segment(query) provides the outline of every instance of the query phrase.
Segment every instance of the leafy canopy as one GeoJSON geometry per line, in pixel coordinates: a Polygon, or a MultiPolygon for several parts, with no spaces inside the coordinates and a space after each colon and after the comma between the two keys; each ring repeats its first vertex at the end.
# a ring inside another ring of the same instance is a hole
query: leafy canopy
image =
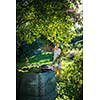
{"type": "Polygon", "coordinates": [[[17,12],[17,18],[16,23],[17,29],[16,27],[17,33],[17,37],[22,41],[26,41],[27,43],[31,43],[35,41],[36,39],[42,37],[40,36],[45,36],[47,39],[48,40],[55,44],[59,43],[63,43],[64,47],[65,46],[79,33],[76,33],[76,31],[72,30],[72,28],[75,24],[77,22],[81,24],[82,26],[81,21],[83,21],[79,18],[79,14],[78,14],[74,12],[68,12],[69,9],[73,9],[78,8],[77,6],[80,1],[81,0],[17,0],[16,8],[17,12]]]}

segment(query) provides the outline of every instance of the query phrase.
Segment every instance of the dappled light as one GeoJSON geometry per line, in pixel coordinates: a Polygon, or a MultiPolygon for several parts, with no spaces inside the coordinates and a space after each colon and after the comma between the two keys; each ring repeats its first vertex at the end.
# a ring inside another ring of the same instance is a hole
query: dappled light
{"type": "Polygon", "coordinates": [[[16,12],[17,10],[16,17],[16,77],[17,85],[16,83],[17,93],[17,100],[83,100],[83,20],[82,1],[80,0],[17,0],[16,5],[16,12]]]}

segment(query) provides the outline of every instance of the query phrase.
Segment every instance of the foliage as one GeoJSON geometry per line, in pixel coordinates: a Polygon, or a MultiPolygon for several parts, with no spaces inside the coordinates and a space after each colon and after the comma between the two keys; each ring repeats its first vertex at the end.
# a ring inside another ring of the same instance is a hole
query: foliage
{"type": "Polygon", "coordinates": [[[55,100],[80,100],[81,91],[83,82],[83,63],[82,65],[83,61],[82,51],[81,49],[79,55],[76,55],[74,58],[73,62],[68,65],[66,65],[66,63],[63,65],[64,67],[60,76],[59,78],[58,76],[58,83],[57,81],[58,87],[58,91],[59,95],[57,99],[55,100]]]}
{"type": "Polygon", "coordinates": [[[37,39],[36,41],[31,44],[29,44],[25,41],[20,41],[19,38],[17,40],[17,52],[16,50],[17,54],[17,62],[21,62],[22,61],[19,61],[24,59],[25,61],[26,56],[28,58],[34,55],[35,54],[39,53],[40,52],[39,48],[45,45],[46,43],[45,44],[46,40],[42,40],[45,38],[40,39],[42,38],[37,39]],[[18,45],[19,42],[21,43],[19,44],[18,45]]]}
{"type": "MultiPolygon", "coordinates": [[[[63,63],[61,72],[60,76],[57,76],[57,81],[58,97],[57,96],[56,100],[81,100],[80,97],[83,81],[83,53],[82,48],[81,50],[77,50],[79,51],[75,54],[75,56],[72,61],[69,62],[69,61],[63,59],[63,63]]],[[[51,61],[52,63],[52,53],[48,52],[49,53],[42,53],[35,56],[30,57],[30,61],[29,59],[30,66],[28,66],[28,67],[24,65],[24,67],[20,68],[22,69],[18,71],[21,72],[30,72],[30,71],[34,72],[38,72],[41,70],[35,67],[32,66],[36,66],[34,65],[35,63],[37,67],[38,66],[40,66],[37,64],[45,64],[46,61],[46,64],[50,64],[51,61]]]]}
{"type": "Polygon", "coordinates": [[[35,39],[42,37],[46,37],[46,40],[49,41],[55,45],[59,43],[61,45],[65,48],[63,50],[62,48],[63,55],[67,50],[67,46],[70,47],[71,47],[69,43],[73,38],[79,34],[83,34],[79,32],[77,32],[74,30],[72,30],[72,27],[76,25],[75,23],[77,22],[78,24],[82,26],[82,19],[79,18],[80,14],[75,13],[71,13],[67,11],[70,9],[74,9],[79,7],[77,7],[81,2],[81,0],[61,0],[17,0],[16,8],[17,12],[16,25],[16,31],[17,35],[16,36],[21,40],[16,43],[21,46],[21,41],[25,41],[30,44],[35,41],[37,40],[35,39]],[[66,51],[63,51],[64,50],[66,51]]]}
{"type": "MultiPolygon", "coordinates": [[[[16,42],[17,50],[17,55],[18,59],[20,59],[28,57],[29,63],[36,64],[50,63],[52,59],[52,54],[45,54],[41,53],[41,54],[34,55],[34,51],[37,52],[37,50],[41,48],[44,44],[49,44],[49,43],[54,45],[59,44],[62,50],[62,52],[60,56],[63,58],[63,66],[62,71],[60,77],[57,78],[58,94],[59,94],[57,99],[56,97],[56,100],[80,100],[80,92],[82,87],[83,81],[82,75],[83,71],[83,60],[82,51],[83,43],[82,41],[83,37],[82,15],[74,9],[78,9],[78,4],[81,4],[81,0],[17,0],[16,5],[16,9],[17,13],[16,14],[16,38],[17,36],[16,42]],[[68,54],[68,50],[71,51],[74,47],[79,49],[80,51],[73,57],[73,61],[71,61],[68,65],[68,59],[66,60],[68,54]],[[19,56],[24,56],[22,57],[19,56]]],[[[23,62],[22,66],[25,66],[26,62],[22,61],[23,62]]]]}

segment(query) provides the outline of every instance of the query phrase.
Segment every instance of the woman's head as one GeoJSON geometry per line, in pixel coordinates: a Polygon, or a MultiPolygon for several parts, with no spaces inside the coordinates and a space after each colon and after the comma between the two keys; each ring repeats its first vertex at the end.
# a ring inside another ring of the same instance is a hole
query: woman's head
{"type": "Polygon", "coordinates": [[[58,44],[54,46],[56,47],[54,48],[59,48],[59,44],[58,44]]]}

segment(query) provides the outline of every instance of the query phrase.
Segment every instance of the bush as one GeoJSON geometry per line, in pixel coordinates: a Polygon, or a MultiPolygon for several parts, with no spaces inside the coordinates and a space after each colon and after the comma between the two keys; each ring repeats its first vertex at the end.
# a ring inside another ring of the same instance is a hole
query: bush
{"type": "Polygon", "coordinates": [[[63,69],[61,74],[59,78],[58,76],[58,83],[57,81],[58,87],[58,93],[59,95],[57,99],[55,100],[81,100],[80,97],[80,96],[82,92],[83,77],[83,57],[82,50],[81,50],[78,55],[75,56],[73,60],[73,62],[68,65],[64,65],[64,69],[63,69]]]}

